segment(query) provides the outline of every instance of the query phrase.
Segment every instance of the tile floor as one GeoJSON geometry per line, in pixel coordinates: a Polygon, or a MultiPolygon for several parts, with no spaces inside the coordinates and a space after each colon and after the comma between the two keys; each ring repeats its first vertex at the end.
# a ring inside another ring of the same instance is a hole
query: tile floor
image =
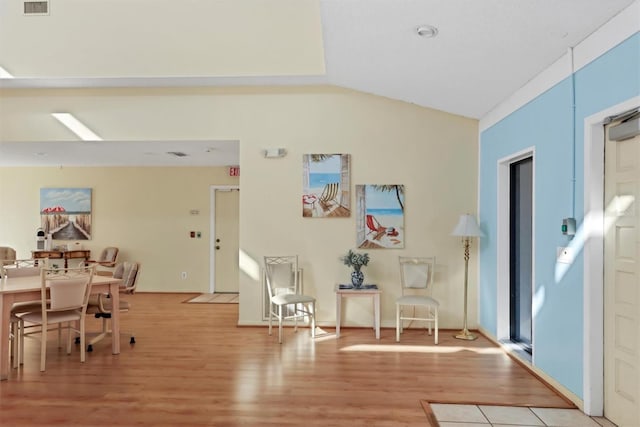
{"type": "Polygon", "coordinates": [[[440,426],[441,427],[528,427],[540,426],[553,427],[616,427],[613,423],[604,418],[598,417],[589,417],[577,409],[564,409],[525,407],[478,405],[448,404],[435,404],[429,404],[440,426]]]}

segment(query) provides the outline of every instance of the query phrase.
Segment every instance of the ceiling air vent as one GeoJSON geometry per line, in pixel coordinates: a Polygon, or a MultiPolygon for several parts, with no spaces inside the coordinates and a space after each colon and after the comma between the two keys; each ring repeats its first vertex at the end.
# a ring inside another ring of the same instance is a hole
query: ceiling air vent
{"type": "Polygon", "coordinates": [[[23,4],[23,11],[24,15],[32,16],[37,15],[49,15],[49,1],[25,1],[23,4]]]}
{"type": "Polygon", "coordinates": [[[189,156],[186,153],[182,152],[167,152],[167,154],[172,155],[178,157],[184,157],[189,156]]]}

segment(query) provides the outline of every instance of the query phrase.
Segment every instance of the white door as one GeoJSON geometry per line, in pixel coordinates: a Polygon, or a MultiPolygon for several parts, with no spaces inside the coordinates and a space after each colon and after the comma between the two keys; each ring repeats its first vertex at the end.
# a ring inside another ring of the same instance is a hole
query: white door
{"type": "Polygon", "coordinates": [[[604,387],[604,412],[606,417],[619,426],[624,427],[640,426],[640,376],[640,272],[638,262],[640,251],[640,135],[632,139],[617,142],[607,140],[605,146],[605,222],[604,309],[604,368],[605,372],[604,387]]]}
{"type": "Polygon", "coordinates": [[[214,261],[214,292],[239,292],[239,286],[238,282],[239,278],[239,193],[238,189],[215,189],[215,212],[214,261]]]}

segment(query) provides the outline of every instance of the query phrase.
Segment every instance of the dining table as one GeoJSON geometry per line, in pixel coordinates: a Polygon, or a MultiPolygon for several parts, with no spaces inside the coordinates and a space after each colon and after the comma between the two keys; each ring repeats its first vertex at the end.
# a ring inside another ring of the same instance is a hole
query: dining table
{"type": "MultiPolygon", "coordinates": [[[[8,277],[0,279],[0,380],[8,380],[10,369],[9,341],[10,337],[10,317],[13,304],[17,302],[41,300],[41,277],[37,276],[17,277],[12,278],[8,277]]],[[[110,293],[112,300],[112,307],[119,307],[119,288],[123,280],[107,276],[93,275],[91,293],[110,293]]],[[[113,310],[111,320],[112,337],[112,354],[120,354],[120,342],[118,338],[120,333],[120,317],[119,310],[113,310]]]]}

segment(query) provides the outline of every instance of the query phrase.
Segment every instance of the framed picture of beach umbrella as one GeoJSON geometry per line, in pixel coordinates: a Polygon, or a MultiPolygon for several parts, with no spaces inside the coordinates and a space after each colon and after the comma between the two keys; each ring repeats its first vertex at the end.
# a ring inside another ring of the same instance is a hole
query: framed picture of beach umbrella
{"type": "Polygon", "coordinates": [[[351,213],[350,200],[350,154],[304,154],[303,159],[303,182],[302,209],[303,217],[322,218],[349,217],[351,213]]]}
{"type": "Polygon", "coordinates": [[[91,240],[91,196],[92,192],[90,188],[42,188],[40,191],[40,205],[41,227],[46,234],[51,234],[52,239],[59,240],[91,240]]]}
{"type": "Polygon", "coordinates": [[[374,249],[378,248],[383,249],[388,248],[397,249],[404,248],[405,233],[404,226],[404,200],[405,196],[404,185],[355,185],[357,219],[357,246],[361,248],[374,249]]]}

